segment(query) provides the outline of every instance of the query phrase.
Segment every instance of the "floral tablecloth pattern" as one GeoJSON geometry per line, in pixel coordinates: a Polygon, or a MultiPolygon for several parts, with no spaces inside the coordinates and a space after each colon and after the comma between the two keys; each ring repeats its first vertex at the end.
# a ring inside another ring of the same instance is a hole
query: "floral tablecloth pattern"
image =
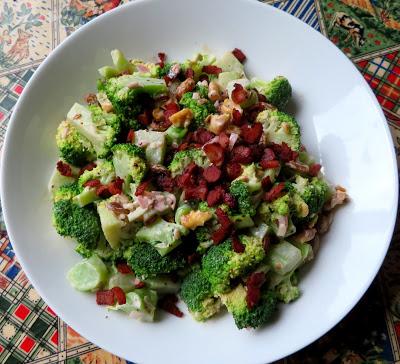
{"type": "MultiPolygon", "coordinates": [[[[400,155],[400,0],[268,0],[264,1],[297,17],[322,33],[340,48],[355,64],[375,93],[383,109],[392,134],[398,159],[400,155]]],[[[30,363],[105,364],[130,363],[99,348],[82,337],[55,315],[32,287],[18,263],[4,225],[0,217],[0,364],[30,363]]],[[[1,0],[0,5],[0,149],[3,142],[7,124],[16,101],[38,66],[52,50],[75,30],[92,19],[126,2],[119,0],[1,0]]],[[[400,231],[398,223],[389,253],[379,274],[363,298],[345,319],[326,335],[308,347],[290,357],[283,359],[278,363],[400,363],[400,231]]]]}

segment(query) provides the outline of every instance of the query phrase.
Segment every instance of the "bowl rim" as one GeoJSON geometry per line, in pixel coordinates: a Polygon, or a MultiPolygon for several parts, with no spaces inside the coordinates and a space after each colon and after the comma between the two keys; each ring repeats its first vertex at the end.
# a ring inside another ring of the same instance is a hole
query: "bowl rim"
{"type": "MultiPolygon", "coordinates": [[[[48,63],[67,45],[73,42],[86,30],[107,18],[115,15],[129,7],[139,7],[143,4],[151,6],[161,0],[136,0],[113,9],[92,20],[76,30],[55,48],[49,54],[36,70],[27,83],[12,112],[7,128],[1,150],[0,177],[0,198],[2,202],[2,210],[7,232],[11,242],[14,242],[14,236],[13,229],[7,229],[13,225],[9,216],[7,206],[13,202],[8,200],[4,186],[7,176],[7,166],[10,158],[8,150],[12,142],[11,135],[17,122],[20,107],[28,97],[31,86],[35,81],[46,69],[48,63]]],[[[267,6],[274,16],[286,17],[287,21],[301,24],[305,32],[309,31],[317,33],[329,47],[334,48],[338,57],[342,58],[353,70],[358,75],[356,76],[372,98],[374,105],[380,116],[391,149],[390,156],[394,173],[392,184],[394,188],[394,198],[397,202],[399,198],[399,182],[398,169],[393,140],[388,123],[381,107],[375,95],[367,82],[351,60],[323,34],[296,17],[270,4],[252,0],[235,0],[247,4],[244,6],[257,6],[261,9],[267,6]]],[[[377,257],[373,272],[365,285],[346,307],[332,322],[322,325],[309,336],[307,342],[300,341],[280,353],[272,360],[278,360],[294,353],[309,345],[332,329],[354,308],[365,293],[379,272],[389,248],[397,219],[398,203],[393,210],[387,236],[381,256],[377,257]]],[[[63,321],[73,328],[81,335],[93,343],[102,342],[101,348],[121,357],[121,353],[114,353],[110,341],[99,340],[90,333],[76,316],[62,312],[57,312],[57,304],[48,298],[46,291],[34,277],[34,274],[29,265],[25,265],[18,242],[13,247],[17,258],[24,272],[35,289],[43,299],[63,321]]],[[[264,361],[257,361],[263,364],[264,361]]]]}

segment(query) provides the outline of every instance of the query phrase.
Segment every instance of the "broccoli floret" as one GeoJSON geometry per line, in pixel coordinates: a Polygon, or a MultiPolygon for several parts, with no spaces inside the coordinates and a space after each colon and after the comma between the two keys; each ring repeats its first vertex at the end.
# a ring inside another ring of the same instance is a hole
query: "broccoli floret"
{"type": "Polygon", "coordinates": [[[203,321],[216,314],[221,309],[221,301],[217,298],[213,297],[212,287],[200,269],[195,269],[184,278],[181,287],[180,295],[182,299],[187,305],[190,312],[196,320],[203,321]]]}
{"type": "Polygon", "coordinates": [[[315,177],[310,180],[310,181],[300,176],[296,176],[296,181],[293,186],[299,193],[304,202],[308,205],[309,213],[310,215],[315,214],[320,212],[323,206],[330,196],[330,189],[328,184],[322,179],[315,177]]]}
{"type": "Polygon", "coordinates": [[[146,172],[147,168],[143,149],[133,144],[116,144],[112,149],[113,157],[112,159],[116,174],[116,175],[124,180],[125,189],[128,189],[130,183],[140,183],[144,176],[146,172]]]}
{"type": "Polygon", "coordinates": [[[236,325],[239,329],[248,328],[257,328],[263,325],[269,321],[277,309],[277,302],[276,295],[271,291],[266,291],[262,293],[259,303],[251,309],[248,308],[246,300],[247,291],[242,285],[238,285],[236,288],[229,292],[221,295],[221,300],[228,310],[233,316],[236,325]]]}
{"type": "Polygon", "coordinates": [[[202,227],[198,227],[195,231],[195,235],[197,242],[198,240],[198,245],[196,251],[201,254],[203,254],[213,245],[213,241],[211,237],[211,233],[212,233],[209,227],[203,226],[202,227]]]}
{"type": "Polygon", "coordinates": [[[208,115],[213,113],[216,111],[215,107],[213,103],[207,99],[201,99],[203,100],[207,100],[203,103],[199,103],[199,100],[193,98],[193,92],[186,92],[182,97],[179,102],[181,106],[188,108],[193,112],[193,116],[194,124],[196,128],[200,127],[204,125],[204,121],[208,115]]]}
{"type": "Polygon", "coordinates": [[[109,153],[112,146],[116,141],[120,130],[120,120],[115,114],[103,112],[99,106],[95,105],[91,105],[88,107],[75,103],[67,114],[67,118],[80,134],[87,138],[91,144],[92,144],[98,158],[105,158],[109,153]]]}
{"type": "Polygon", "coordinates": [[[80,207],[69,200],[61,200],[54,203],[52,212],[53,214],[53,223],[58,233],[62,236],[74,238],[88,249],[93,249],[96,245],[100,235],[101,229],[99,218],[95,210],[84,207],[80,207]]]}
{"type": "Polygon", "coordinates": [[[291,116],[287,114],[277,110],[264,110],[258,114],[256,121],[263,124],[264,133],[266,137],[268,142],[278,144],[286,143],[291,149],[295,151],[299,151],[301,146],[300,133],[300,128],[296,120],[291,116]]]}
{"type": "Polygon", "coordinates": [[[252,79],[250,86],[256,89],[260,93],[264,95],[269,103],[275,106],[279,109],[284,108],[287,104],[292,95],[292,90],[291,86],[289,82],[285,77],[281,76],[277,76],[271,82],[266,82],[262,80],[256,79],[252,79]]]}
{"type": "Polygon", "coordinates": [[[233,278],[239,277],[248,271],[263,259],[265,256],[262,240],[255,237],[245,236],[240,236],[239,238],[245,247],[245,251],[242,253],[237,253],[232,249],[231,242],[229,239],[218,245],[210,248],[206,255],[203,256],[202,261],[203,272],[205,276],[209,281],[212,287],[213,293],[219,293],[227,291],[229,288],[230,280],[233,278]]]}
{"type": "Polygon", "coordinates": [[[134,67],[126,58],[123,53],[119,50],[116,49],[111,51],[111,55],[113,62],[114,67],[106,66],[103,67],[98,70],[101,76],[105,78],[109,78],[114,77],[123,72],[125,72],[132,73],[134,68],[134,67]]]}
{"type": "Polygon", "coordinates": [[[77,182],[75,182],[70,184],[66,184],[60,187],[54,194],[53,199],[54,197],[54,202],[57,202],[61,200],[70,200],[81,192],[81,188],[77,182]]]}
{"type": "Polygon", "coordinates": [[[87,182],[91,180],[100,180],[101,183],[105,185],[113,181],[116,177],[115,170],[112,162],[105,160],[98,160],[96,163],[96,167],[91,170],[85,170],[83,174],[79,177],[78,182],[81,187],[87,182]]]}
{"type": "Polygon", "coordinates": [[[277,297],[279,300],[285,302],[283,303],[288,303],[292,301],[297,299],[300,295],[300,291],[297,285],[297,282],[296,275],[293,273],[280,282],[276,287],[275,290],[277,297]]]}
{"type": "Polygon", "coordinates": [[[183,173],[185,169],[189,164],[193,162],[199,166],[205,168],[209,166],[210,162],[208,158],[204,152],[200,149],[188,149],[186,150],[180,151],[175,154],[173,159],[168,167],[171,172],[171,175],[174,177],[183,173]]]}
{"type": "Polygon", "coordinates": [[[148,243],[135,243],[130,250],[130,256],[128,260],[128,263],[139,277],[154,277],[155,275],[172,272],[182,268],[185,266],[185,261],[180,252],[176,251],[162,257],[152,245],[148,243]]]}
{"type": "Polygon", "coordinates": [[[195,92],[199,93],[200,97],[203,98],[207,99],[208,97],[208,87],[207,87],[200,83],[198,83],[195,87],[195,92]]]}
{"type": "Polygon", "coordinates": [[[93,160],[95,156],[95,152],[92,145],[87,138],[80,134],[77,130],[68,119],[64,121],[62,121],[57,129],[56,139],[56,143],[60,153],[60,155],[65,161],[69,163],[77,166],[81,166],[93,160]]]}
{"type": "Polygon", "coordinates": [[[163,64],[165,65],[162,67],[159,66],[156,72],[157,77],[161,79],[168,74],[173,64],[168,62],[163,64]]]}
{"type": "Polygon", "coordinates": [[[156,78],[142,77],[135,75],[123,75],[121,76],[108,79],[98,84],[99,91],[105,92],[108,98],[111,102],[116,113],[126,120],[135,118],[140,113],[142,108],[139,102],[138,97],[139,95],[144,93],[153,96],[164,93],[168,91],[165,81],[156,78]]]}
{"type": "Polygon", "coordinates": [[[258,192],[261,188],[261,180],[257,175],[257,169],[255,163],[251,163],[251,164],[244,166],[243,165],[243,170],[241,175],[234,180],[239,181],[240,181],[244,182],[247,186],[250,193],[258,192]]]}
{"type": "Polygon", "coordinates": [[[242,181],[236,180],[231,183],[230,188],[230,192],[237,202],[240,214],[245,215],[253,216],[256,214],[256,210],[252,201],[250,192],[247,184],[242,181]]]}

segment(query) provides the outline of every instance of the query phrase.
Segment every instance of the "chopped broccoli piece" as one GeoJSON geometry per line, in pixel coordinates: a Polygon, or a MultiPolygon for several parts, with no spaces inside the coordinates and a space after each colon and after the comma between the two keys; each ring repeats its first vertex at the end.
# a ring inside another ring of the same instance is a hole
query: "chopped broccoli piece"
{"type": "Polygon", "coordinates": [[[178,292],[180,288],[180,282],[175,279],[173,279],[168,275],[159,275],[156,277],[152,278],[148,278],[144,280],[146,287],[156,291],[160,294],[173,294],[178,293],[178,292]]]}
{"type": "Polygon", "coordinates": [[[203,85],[204,84],[198,83],[195,87],[195,92],[199,93],[200,97],[203,98],[207,99],[208,97],[208,87],[203,85]]]}
{"type": "Polygon", "coordinates": [[[276,76],[272,81],[268,82],[259,79],[253,78],[251,82],[250,87],[257,89],[258,92],[262,94],[266,97],[268,102],[273,105],[280,109],[284,108],[287,104],[292,95],[292,90],[291,86],[289,82],[285,77],[281,76],[276,76]]]}
{"type": "Polygon", "coordinates": [[[202,261],[203,273],[210,283],[214,293],[220,293],[229,290],[230,279],[238,277],[247,272],[264,258],[265,256],[262,240],[255,237],[245,236],[239,236],[240,240],[245,246],[245,251],[242,253],[237,253],[233,251],[230,240],[227,240],[221,244],[210,248],[206,255],[203,256],[202,261]]]}
{"type": "Polygon", "coordinates": [[[56,192],[61,186],[69,184],[74,183],[76,179],[73,177],[65,176],[61,175],[57,168],[54,168],[54,169],[49,180],[48,187],[49,192],[50,192],[54,199],[54,195],[56,192]]]}
{"type": "Polygon", "coordinates": [[[161,67],[159,66],[156,72],[156,76],[161,79],[168,74],[173,64],[173,63],[166,62],[163,67],[161,67]]]}
{"type": "MultiPolygon", "coordinates": [[[[158,164],[163,164],[164,159],[166,151],[166,136],[164,132],[153,131],[149,130],[138,130],[135,134],[135,144],[141,147],[145,150],[145,155],[146,159],[151,165],[158,164]]],[[[167,131],[168,131],[171,127],[167,131]]]]}
{"type": "Polygon", "coordinates": [[[203,54],[196,54],[194,58],[190,60],[189,59],[184,62],[184,63],[180,65],[184,73],[189,68],[191,68],[194,72],[194,79],[197,81],[202,73],[204,72],[202,70],[204,66],[213,64],[214,63],[216,59],[213,55],[203,54]]]}
{"type": "Polygon", "coordinates": [[[95,247],[99,238],[101,230],[99,218],[95,210],[84,207],[80,207],[69,200],[61,200],[54,203],[52,212],[53,214],[53,223],[58,233],[62,236],[72,237],[89,249],[91,249],[95,247]]]}
{"type": "Polygon", "coordinates": [[[296,176],[296,180],[293,186],[299,193],[304,202],[308,205],[309,213],[311,215],[320,212],[322,208],[325,203],[329,198],[331,193],[329,185],[327,184],[325,180],[315,177],[309,180],[300,176],[296,176]]]}
{"type": "Polygon", "coordinates": [[[96,105],[91,105],[88,107],[75,103],[67,114],[67,118],[80,134],[84,136],[92,144],[98,158],[105,158],[109,153],[112,146],[116,141],[120,130],[120,119],[114,114],[102,112],[102,108],[96,105]]]}
{"type": "Polygon", "coordinates": [[[203,321],[216,314],[221,309],[221,301],[217,298],[213,297],[212,287],[200,269],[196,269],[187,275],[182,282],[180,294],[181,297],[188,307],[189,311],[196,320],[203,321]]]}
{"type": "Polygon", "coordinates": [[[198,227],[195,231],[195,235],[197,242],[198,240],[198,245],[196,251],[201,254],[203,254],[213,245],[213,241],[211,237],[212,232],[209,227],[203,226],[202,227],[198,227]]]}
{"type": "Polygon", "coordinates": [[[266,291],[262,293],[259,303],[253,308],[249,309],[247,305],[246,298],[247,292],[243,285],[238,285],[236,288],[229,292],[221,295],[221,300],[233,317],[236,325],[239,329],[248,328],[257,328],[263,325],[269,321],[277,309],[277,302],[276,295],[271,291],[266,291]]]}
{"type": "Polygon", "coordinates": [[[123,53],[119,50],[116,49],[111,51],[111,55],[113,62],[114,66],[113,67],[109,66],[106,66],[102,67],[98,70],[101,76],[107,79],[108,78],[114,77],[124,72],[132,73],[134,69],[134,67],[126,58],[123,53]]]}
{"type": "Polygon", "coordinates": [[[62,186],[57,190],[55,192],[53,197],[55,202],[62,200],[70,200],[81,192],[81,188],[76,181],[75,183],[66,184],[62,186]]]}
{"type": "Polygon", "coordinates": [[[188,149],[186,150],[180,151],[175,154],[173,159],[168,167],[171,172],[171,175],[174,177],[183,173],[185,169],[189,164],[193,162],[199,166],[205,168],[209,166],[210,162],[208,158],[204,152],[200,149],[188,149]]]}
{"type": "Polygon", "coordinates": [[[146,172],[147,168],[146,163],[144,157],[144,153],[143,149],[133,144],[116,144],[112,149],[113,157],[112,159],[116,175],[124,180],[124,184],[127,189],[130,183],[140,183],[144,176],[146,172]]]}
{"type": "Polygon", "coordinates": [[[243,229],[248,228],[254,226],[254,222],[252,218],[248,215],[231,215],[230,218],[236,229],[243,229]]]}
{"type": "Polygon", "coordinates": [[[196,128],[203,126],[204,122],[208,115],[212,114],[216,111],[215,107],[213,103],[206,98],[204,103],[199,103],[199,100],[193,98],[193,92],[186,92],[182,97],[179,102],[180,105],[186,108],[188,108],[193,112],[193,116],[194,124],[196,128]]]}
{"type": "Polygon", "coordinates": [[[101,183],[105,185],[115,180],[116,176],[114,167],[112,162],[107,160],[98,160],[96,166],[96,167],[91,170],[85,170],[83,174],[79,177],[78,182],[81,187],[87,182],[91,180],[100,180],[101,183]]]}
{"type": "Polygon", "coordinates": [[[230,192],[237,202],[240,214],[245,215],[253,216],[256,214],[256,210],[252,201],[250,192],[247,184],[240,180],[236,180],[231,183],[230,192]]]}
{"type": "Polygon", "coordinates": [[[79,133],[70,120],[62,121],[57,129],[56,139],[56,143],[60,153],[60,155],[65,161],[69,163],[77,166],[81,166],[86,164],[91,161],[95,159],[95,152],[92,145],[88,139],[79,133]]]}
{"type": "Polygon", "coordinates": [[[169,145],[174,144],[180,144],[183,139],[189,130],[187,128],[171,125],[165,132],[165,136],[167,141],[169,145]]]}
{"type": "Polygon", "coordinates": [[[256,121],[263,124],[264,132],[268,142],[279,144],[286,143],[291,149],[295,151],[299,151],[301,146],[300,133],[300,128],[296,120],[291,116],[280,111],[276,110],[264,110],[258,114],[256,121]]]}
{"type": "Polygon", "coordinates": [[[275,288],[275,292],[279,300],[285,302],[283,303],[288,303],[292,301],[297,299],[300,295],[300,291],[297,285],[297,281],[295,277],[295,274],[290,274],[281,281],[275,288]]]}
{"type": "Polygon", "coordinates": [[[271,247],[267,255],[267,260],[272,270],[282,276],[294,271],[296,269],[297,269],[302,262],[302,256],[301,252],[298,248],[291,244],[285,241],[281,241],[281,242],[272,246],[271,247]]]}
{"type": "Polygon", "coordinates": [[[160,274],[170,273],[184,267],[186,262],[180,252],[173,252],[165,256],[161,256],[155,248],[150,243],[135,243],[130,249],[130,256],[128,259],[128,263],[133,269],[137,276],[145,278],[154,276],[160,274]]]}
{"type": "Polygon", "coordinates": [[[241,76],[245,75],[244,74],[244,67],[242,63],[234,56],[232,52],[225,52],[224,55],[215,62],[215,65],[221,68],[223,72],[234,72],[239,73],[240,76],[235,78],[237,79],[241,76]]]}
{"type": "Polygon", "coordinates": [[[243,166],[242,174],[234,180],[236,181],[240,181],[244,182],[247,186],[250,193],[252,193],[260,191],[262,186],[261,185],[261,180],[257,175],[257,170],[256,165],[255,163],[251,163],[251,164],[243,166]]]}

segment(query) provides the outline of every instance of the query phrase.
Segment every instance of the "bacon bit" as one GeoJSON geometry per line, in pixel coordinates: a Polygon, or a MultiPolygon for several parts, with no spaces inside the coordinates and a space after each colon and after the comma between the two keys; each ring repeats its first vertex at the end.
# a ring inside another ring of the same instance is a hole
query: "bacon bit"
{"type": "Polygon", "coordinates": [[[120,306],[126,303],[126,296],[124,291],[119,287],[113,287],[111,290],[114,296],[114,298],[120,306]]]}
{"type": "Polygon", "coordinates": [[[240,105],[241,104],[247,100],[248,96],[248,92],[241,84],[237,83],[235,83],[234,86],[234,88],[231,94],[231,98],[233,102],[240,105]]]}
{"type": "Polygon", "coordinates": [[[83,187],[99,187],[101,184],[100,180],[96,179],[95,179],[87,181],[83,185],[83,187]]]}
{"type": "Polygon", "coordinates": [[[212,235],[211,237],[213,241],[213,244],[216,245],[220,244],[221,242],[225,240],[225,239],[229,234],[230,228],[226,228],[222,226],[220,226],[212,235]]]}
{"type": "Polygon", "coordinates": [[[226,172],[230,180],[232,180],[240,176],[242,172],[242,167],[239,163],[235,162],[228,162],[226,166],[226,172]]]}
{"type": "MultiPolygon", "coordinates": [[[[197,185],[203,187],[207,187],[208,184],[206,179],[200,176],[198,176],[197,185]]],[[[198,168],[202,171],[203,171],[202,168],[198,168]]]]}
{"type": "Polygon", "coordinates": [[[260,164],[263,169],[267,169],[278,168],[280,166],[280,162],[277,160],[265,161],[267,160],[261,160],[260,164]]]}
{"type": "Polygon", "coordinates": [[[229,193],[225,192],[223,194],[223,202],[226,204],[232,209],[236,207],[236,202],[235,198],[229,193]]]}
{"type": "Polygon", "coordinates": [[[255,122],[257,123],[251,124],[245,124],[241,126],[241,135],[245,142],[249,144],[251,144],[258,143],[260,139],[263,132],[263,127],[261,123],[255,122]]]}
{"type": "Polygon", "coordinates": [[[124,274],[128,274],[133,273],[133,271],[130,266],[129,266],[125,263],[119,262],[121,263],[117,263],[116,267],[119,273],[124,274]]]}
{"type": "Polygon", "coordinates": [[[114,294],[112,290],[102,290],[96,292],[96,303],[99,305],[114,305],[114,294]]]}
{"type": "Polygon", "coordinates": [[[309,175],[315,177],[316,177],[321,169],[322,166],[320,164],[314,163],[316,164],[312,164],[309,168],[309,175]]]}
{"type": "Polygon", "coordinates": [[[243,164],[247,164],[251,163],[253,159],[252,152],[250,147],[244,146],[240,145],[242,146],[237,146],[232,149],[231,156],[231,161],[243,164]]]}
{"type": "Polygon", "coordinates": [[[252,156],[254,162],[259,162],[261,159],[265,148],[263,144],[252,144],[248,146],[251,148],[252,156]]]}
{"type": "Polygon", "coordinates": [[[264,197],[267,202],[271,202],[280,197],[282,194],[285,188],[285,183],[283,182],[281,182],[276,185],[273,186],[270,191],[266,192],[265,196],[264,197]]]}
{"type": "Polygon", "coordinates": [[[217,75],[222,72],[222,68],[219,67],[214,65],[205,65],[207,66],[203,66],[202,71],[203,72],[208,74],[217,75]]]}
{"type": "Polygon", "coordinates": [[[210,191],[209,192],[207,196],[207,203],[209,207],[213,207],[220,203],[222,198],[223,191],[222,188],[218,187],[216,187],[216,188],[210,191]]]}
{"type": "Polygon", "coordinates": [[[101,185],[97,187],[96,191],[96,195],[102,198],[107,198],[111,196],[111,194],[109,190],[107,185],[101,185]]]}
{"type": "Polygon", "coordinates": [[[197,130],[191,135],[193,142],[203,145],[210,141],[215,135],[209,131],[203,128],[201,128],[197,130]]]}
{"type": "Polygon", "coordinates": [[[272,182],[270,178],[270,176],[267,176],[263,178],[261,182],[262,186],[264,189],[268,189],[271,188],[272,184],[272,182]]]}
{"type": "Polygon", "coordinates": [[[218,222],[222,225],[220,226],[226,227],[230,227],[232,223],[231,222],[228,216],[221,208],[217,208],[215,212],[217,216],[218,222]]]}
{"type": "Polygon", "coordinates": [[[122,193],[122,188],[124,181],[124,180],[119,177],[118,176],[115,180],[107,185],[109,191],[111,195],[120,194],[122,193]]]}
{"type": "Polygon", "coordinates": [[[182,143],[178,146],[177,151],[180,151],[188,149],[189,145],[189,143],[185,142],[183,143],[182,143]]]}
{"type": "Polygon", "coordinates": [[[172,192],[175,186],[175,183],[173,178],[166,173],[162,173],[157,176],[155,181],[157,186],[161,188],[160,189],[168,192],[172,192]]]}
{"type": "Polygon", "coordinates": [[[144,193],[148,188],[150,184],[150,180],[146,180],[146,181],[141,182],[137,188],[135,192],[135,196],[140,196],[144,194],[144,193]]]}
{"type": "Polygon", "coordinates": [[[167,294],[159,300],[159,307],[165,311],[176,316],[180,318],[184,316],[181,310],[175,305],[178,301],[178,299],[176,295],[172,294],[167,294]]]}
{"type": "Polygon", "coordinates": [[[246,298],[247,306],[250,310],[254,308],[260,300],[261,294],[260,288],[264,284],[265,280],[265,274],[262,272],[253,272],[248,278],[246,283],[247,289],[247,293],[246,298]]]}
{"type": "Polygon", "coordinates": [[[150,125],[150,124],[152,120],[152,111],[150,110],[145,110],[145,111],[137,116],[138,121],[142,124],[146,126],[150,125]]]}
{"type": "Polygon", "coordinates": [[[266,236],[263,239],[263,248],[266,253],[268,253],[269,248],[271,241],[270,237],[268,235],[264,235],[266,236]]]}
{"type": "Polygon", "coordinates": [[[234,234],[231,236],[232,248],[234,251],[235,252],[240,254],[244,252],[245,251],[245,247],[244,245],[237,236],[237,235],[234,234]]]}
{"type": "Polygon", "coordinates": [[[195,253],[188,255],[186,259],[188,264],[190,264],[190,265],[198,261],[199,261],[200,257],[200,255],[199,254],[195,252],[195,253]]]}
{"type": "Polygon", "coordinates": [[[135,282],[135,287],[136,289],[140,289],[145,287],[145,282],[141,281],[140,281],[136,283],[135,282]]]}
{"type": "Polygon", "coordinates": [[[94,169],[97,165],[93,162],[91,162],[89,163],[80,169],[79,173],[78,174],[79,176],[83,174],[86,170],[90,171],[94,169]]]}
{"type": "Polygon", "coordinates": [[[298,157],[298,153],[294,151],[284,142],[282,144],[278,144],[272,143],[271,147],[275,153],[279,158],[282,162],[288,162],[292,160],[294,160],[298,157]]]}
{"type": "Polygon", "coordinates": [[[185,78],[192,78],[193,80],[194,76],[194,72],[192,68],[188,68],[185,73],[185,78]]]}
{"type": "Polygon", "coordinates": [[[246,59],[246,55],[239,49],[238,48],[234,48],[234,51],[233,49],[232,53],[239,61],[239,62],[243,63],[246,59]]]}
{"type": "Polygon", "coordinates": [[[199,200],[203,201],[206,200],[207,195],[208,191],[208,188],[204,186],[199,186],[201,187],[190,187],[185,189],[184,191],[185,195],[184,195],[186,200],[199,200]]]}
{"type": "Polygon", "coordinates": [[[271,148],[265,148],[262,158],[262,160],[267,161],[271,161],[276,159],[276,156],[274,152],[271,148]]]}
{"type": "Polygon", "coordinates": [[[171,116],[176,113],[180,110],[180,108],[178,104],[173,102],[171,102],[165,105],[164,104],[165,109],[164,114],[165,122],[170,123],[170,116],[171,116]]]}
{"type": "Polygon", "coordinates": [[[207,182],[212,183],[217,182],[220,178],[222,173],[220,169],[214,165],[212,165],[204,169],[203,174],[203,175],[207,182]]]}
{"type": "Polygon", "coordinates": [[[135,131],[132,129],[130,129],[127,135],[127,139],[126,139],[128,143],[133,143],[135,138],[135,131]]]}
{"type": "Polygon", "coordinates": [[[224,150],[219,143],[211,143],[204,146],[203,149],[210,161],[216,165],[217,166],[221,166],[223,162],[224,158],[224,150]]]}
{"type": "Polygon", "coordinates": [[[264,95],[260,93],[256,90],[255,89],[256,95],[257,93],[259,103],[267,103],[267,99],[264,95]]]}
{"type": "Polygon", "coordinates": [[[72,177],[72,170],[70,166],[62,161],[58,161],[56,167],[59,173],[64,176],[68,177],[72,177]]]}
{"type": "Polygon", "coordinates": [[[244,120],[242,118],[242,114],[239,110],[235,109],[233,109],[232,114],[232,123],[237,126],[241,126],[243,124],[244,120]]]}
{"type": "Polygon", "coordinates": [[[218,142],[221,146],[222,148],[226,150],[229,146],[229,141],[230,141],[229,137],[225,132],[221,132],[218,136],[218,142]]]}
{"type": "Polygon", "coordinates": [[[207,83],[209,82],[209,78],[208,75],[204,74],[203,74],[199,76],[199,80],[200,82],[205,81],[207,81],[207,83]]]}
{"type": "Polygon", "coordinates": [[[159,52],[158,54],[159,62],[155,64],[157,64],[162,68],[164,67],[166,58],[166,54],[162,52],[159,52]]]}

